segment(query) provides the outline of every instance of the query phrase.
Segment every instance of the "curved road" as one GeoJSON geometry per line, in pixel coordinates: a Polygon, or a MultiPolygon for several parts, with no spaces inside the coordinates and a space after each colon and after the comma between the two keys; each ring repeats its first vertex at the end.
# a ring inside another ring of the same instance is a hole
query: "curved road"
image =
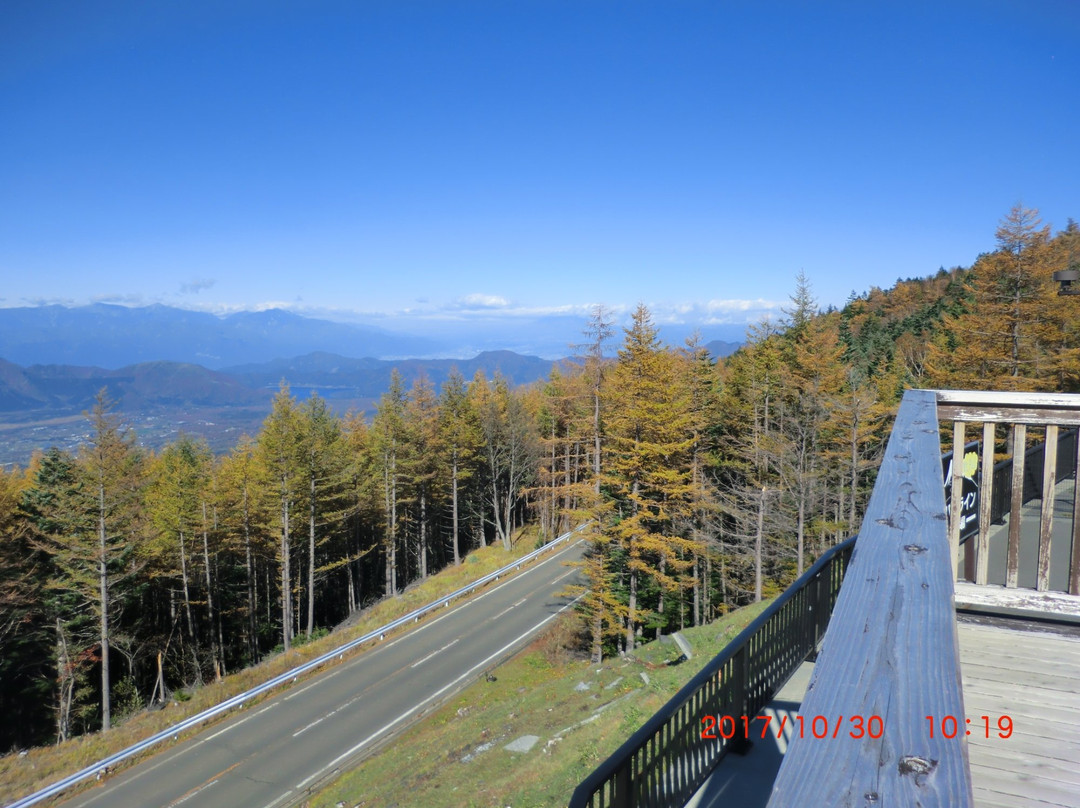
{"type": "Polygon", "coordinates": [[[66,808],[188,808],[228,806],[238,808],[282,808],[299,802],[317,785],[342,770],[520,649],[546,624],[571,603],[559,593],[580,574],[562,563],[580,559],[584,545],[579,541],[488,590],[405,633],[269,699],[242,710],[193,737],[130,768],[62,804],[66,808]]]}

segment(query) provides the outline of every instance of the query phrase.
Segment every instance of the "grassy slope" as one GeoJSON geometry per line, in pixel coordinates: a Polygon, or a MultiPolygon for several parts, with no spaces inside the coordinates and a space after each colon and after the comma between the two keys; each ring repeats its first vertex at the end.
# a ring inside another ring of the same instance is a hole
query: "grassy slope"
{"type": "Polygon", "coordinates": [[[314,796],[307,804],[312,808],[426,806],[430,808],[564,806],[577,785],[768,605],[764,603],[738,610],[713,624],[683,632],[696,652],[692,660],[676,665],[664,664],[679,655],[673,644],[654,642],[638,649],[632,657],[608,659],[600,666],[569,658],[563,647],[571,639],[573,616],[564,617],[525,650],[496,670],[496,682],[482,681],[471,686],[402,737],[314,796]],[[503,747],[524,735],[536,735],[540,739],[528,753],[509,753],[503,747]],[[588,690],[576,689],[584,682],[588,690]]]}
{"type": "Polygon", "coordinates": [[[533,549],[535,536],[529,533],[518,540],[513,550],[508,553],[498,544],[472,551],[458,567],[450,567],[414,586],[397,598],[381,601],[358,616],[349,626],[291,651],[288,655],[278,654],[255,666],[226,677],[223,682],[198,688],[187,701],[174,701],[162,710],[138,713],[123,721],[110,732],[79,737],[60,745],[30,749],[24,755],[8,754],[0,757],[0,805],[44,787],[208,708],[368,632],[498,569],[533,549]]]}

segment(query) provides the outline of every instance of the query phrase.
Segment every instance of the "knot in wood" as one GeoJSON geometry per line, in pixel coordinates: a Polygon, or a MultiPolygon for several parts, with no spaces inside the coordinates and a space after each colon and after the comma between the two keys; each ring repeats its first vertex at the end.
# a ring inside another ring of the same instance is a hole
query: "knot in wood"
{"type": "Polygon", "coordinates": [[[898,766],[898,771],[901,776],[908,775],[915,775],[917,784],[921,784],[920,778],[930,774],[937,768],[938,761],[934,759],[928,759],[912,755],[901,756],[898,766]]]}
{"type": "Polygon", "coordinates": [[[921,553],[926,552],[928,548],[924,546],[912,544],[904,545],[904,550],[914,555],[917,555],[921,553]]]}
{"type": "Polygon", "coordinates": [[[870,791],[863,795],[867,803],[872,804],[879,800],[879,793],[870,791]]]}

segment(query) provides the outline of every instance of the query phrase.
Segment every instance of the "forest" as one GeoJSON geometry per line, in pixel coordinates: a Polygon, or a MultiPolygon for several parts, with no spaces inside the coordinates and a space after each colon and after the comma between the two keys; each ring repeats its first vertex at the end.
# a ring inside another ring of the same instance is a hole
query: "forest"
{"type": "Polygon", "coordinates": [[[218,457],[198,439],[183,436],[156,453],[140,447],[103,390],[88,417],[88,437],[78,453],[44,449],[25,468],[0,472],[0,747],[17,750],[108,729],[127,715],[325,633],[360,610],[490,543],[541,542],[588,522],[580,617],[582,650],[596,660],[633,649],[641,639],[700,624],[736,607],[778,594],[824,550],[857,529],[893,412],[905,387],[1078,391],[1080,379],[1080,301],[1058,295],[1052,272],[1080,265],[1080,229],[1072,220],[1055,235],[1033,210],[1017,205],[997,224],[996,247],[971,265],[852,296],[842,309],[820,310],[808,278],[800,274],[782,317],[751,326],[743,349],[716,362],[697,340],[666,346],[646,305],[617,334],[610,310],[595,307],[574,360],[555,364],[546,382],[516,389],[503,378],[453,374],[438,388],[421,378],[407,390],[397,374],[373,414],[337,415],[317,395],[300,402],[283,383],[259,432],[218,457]]]}

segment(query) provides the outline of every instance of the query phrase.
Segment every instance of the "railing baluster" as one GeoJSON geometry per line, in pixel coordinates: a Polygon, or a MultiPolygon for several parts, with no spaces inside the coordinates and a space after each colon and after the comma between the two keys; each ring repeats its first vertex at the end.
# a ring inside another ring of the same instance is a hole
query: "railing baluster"
{"type": "Polygon", "coordinates": [[[1055,496],[1058,440],[1058,425],[1047,425],[1045,436],[1045,451],[1043,469],[1042,500],[1036,584],[1037,591],[1045,591],[1049,589],[1049,575],[1051,542],[1055,496]]]}
{"type": "Polygon", "coordinates": [[[1013,458],[1011,500],[1009,516],[1009,528],[1007,552],[1006,588],[1016,588],[1018,584],[1019,548],[1025,475],[1026,445],[1026,425],[1022,423],[1013,424],[1013,458]]]}
{"type": "Polygon", "coordinates": [[[1072,540],[1069,564],[1069,575],[1068,592],[1073,595],[1080,595],[1080,431],[1076,431],[1074,442],[1074,488],[1073,505],[1072,540]]]}
{"type": "Polygon", "coordinates": [[[975,583],[983,585],[987,584],[989,564],[989,533],[991,525],[991,507],[993,494],[995,423],[985,421],[983,425],[982,452],[982,466],[980,478],[979,522],[978,541],[976,552],[976,566],[975,583]]]}
{"type": "Polygon", "coordinates": [[[963,500],[963,460],[965,444],[965,423],[961,421],[954,421],[951,486],[951,505],[949,525],[949,540],[951,551],[952,568],[955,576],[958,567],[959,557],[961,526],[961,519],[963,500]]]}

